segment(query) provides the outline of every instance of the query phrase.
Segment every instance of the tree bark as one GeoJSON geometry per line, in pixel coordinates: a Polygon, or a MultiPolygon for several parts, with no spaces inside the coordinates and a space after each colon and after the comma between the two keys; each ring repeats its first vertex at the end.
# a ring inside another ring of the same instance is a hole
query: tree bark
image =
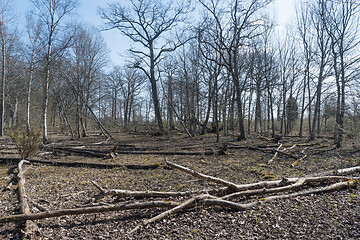
{"type": "MultiPolygon", "coordinates": [[[[31,215],[30,208],[28,202],[28,198],[26,192],[25,185],[25,181],[24,174],[25,172],[22,167],[24,163],[29,163],[29,162],[25,160],[21,160],[18,164],[18,176],[17,174],[18,182],[18,194],[20,210],[20,213],[26,215],[31,215]]],[[[31,240],[31,236],[37,232],[38,232],[38,229],[37,224],[30,220],[25,220],[25,224],[24,239],[26,238],[30,238],[31,240]]]]}
{"type": "Polygon", "coordinates": [[[152,94],[153,104],[154,106],[155,116],[160,132],[164,132],[165,131],[162,119],[160,107],[160,102],[159,102],[157,86],[155,75],[155,58],[154,51],[153,40],[150,40],[148,44],[149,44],[150,58],[150,79],[152,94]]]}
{"type": "Polygon", "coordinates": [[[1,99],[0,112],[1,110],[0,117],[0,136],[3,136],[4,134],[5,118],[5,94],[6,74],[6,47],[5,32],[3,22],[2,23],[0,18],[0,28],[1,40],[2,60],[1,83],[1,99]]]}
{"type": "Polygon", "coordinates": [[[178,203],[170,201],[150,201],[152,202],[134,203],[125,203],[120,205],[100,206],[89,207],[70,209],[66,209],[58,210],[47,212],[40,213],[26,214],[13,215],[0,218],[0,223],[17,222],[32,220],[36,220],[55,217],[75,215],[84,214],[99,213],[104,212],[119,211],[135,209],[140,209],[163,208],[168,208],[178,206],[178,203]]]}

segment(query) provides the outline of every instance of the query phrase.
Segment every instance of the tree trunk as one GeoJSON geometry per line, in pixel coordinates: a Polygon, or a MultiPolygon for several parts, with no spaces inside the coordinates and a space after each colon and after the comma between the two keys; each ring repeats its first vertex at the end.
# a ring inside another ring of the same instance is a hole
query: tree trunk
{"type": "Polygon", "coordinates": [[[244,125],[243,114],[242,109],[242,105],[241,92],[239,80],[237,75],[236,77],[235,75],[234,80],[234,84],[236,88],[236,92],[237,94],[236,98],[237,102],[239,123],[239,130],[240,136],[239,134],[238,140],[246,140],[245,130],[244,125]]]}
{"type": "MultiPolygon", "coordinates": [[[[47,113],[48,109],[49,93],[50,72],[51,59],[52,49],[52,38],[54,30],[54,26],[52,21],[50,28],[50,32],[49,35],[48,42],[45,66],[44,73],[45,71],[45,76],[43,88],[43,114],[42,118],[43,124],[43,142],[46,143],[48,142],[47,125],[47,113]]],[[[53,20],[53,15],[52,18],[53,20]]]]}
{"type": "MultiPolygon", "coordinates": [[[[205,120],[202,126],[201,133],[202,135],[205,134],[207,126],[210,116],[212,100],[214,93],[215,89],[210,85],[212,85],[211,82],[209,83],[208,96],[207,111],[206,113],[205,120]]],[[[211,80],[211,77],[210,78],[211,80]]]]}
{"type": "Polygon", "coordinates": [[[18,98],[20,97],[16,96],[15,99],[13,114],[12,119],[12,125],[14,128],[17,124],[17,120],[18,108],[19,100],[18,98]]]}
{"type": "Polygon", "coordinates": [[[218,78],[217,74],[215,74],[214,79],[214,103],[213,101],[214,107],[213,112],[214,116],[216,132],[216,142],[219,142],[219,125],[218,108],[218,78]]]}
{"type": "Polygon", "coordinates": [[[168,90],[167,108],[168,120],[169,124],[169,128],[170,132],[174,130],[174,118],[173,114],[174,114],[172,109],[173,103],[173,95],[172,82],[172,78],[170,75],[168,78],[168,87],[167,92],[168,90]]]}
{"type": "Polygon", "coordinates": [[[164,127],[161,115],[160,106],[157,89],[157,85],[155,75],[155,61],[154,50],[153,41],[149,41],[150,57],[150,79],[152,94],[153,104],[154,106],[155,116],[160,132],[164,132],[164,127]]]}
{"type": "Polygon", "coordinates": [[[316,101],[315,105],[313,121],[312,126],[310,133],[310,140],[314,140],[315,138],[316,129],[316,125],[318,118],[320,114],[320,109],[322,89],[323,75],[324,70],[325,66],[325,56],[322,56],[320,70],[318,78],[318,83],[316,93],[316,101]]]}
{"type": "Polygon", "coordinates": [[[299,136],[302,137],[303,135],[303,124],[304,120],[305,106],[306,88],[307,88],[307,79],[309,68],[309,61],[307,60],[305,72],[304,76],[303,85],[302,99],[301,114],[300,119],[299,136]]]}
{"type": "Polygon", "coordinates": [[[30,74],[27,89],[27,93],[26,110],[26,128],[28,132],[29,132],[31,128],[30,123],[30,112],[31,96],[32,80],[33,82],[34,69],[33,56],[31,57],[30,74]]]}
{"type": "Polygon", "coordinates": [[[2,23],[1,21],[0,23],[1,33],[0,31],[1,36],[2,44],[1,42],[2,48],[2,63],[1,82],[1,99],[0,112],[1,110],[0,117],[0,136],[2,136],[4,135],[5,115],[5,94],[6,74],[6,43],[4,34],[5,34],[2,23]]]}
{"type": "Polygon", "coordinates": [[[260,130],[261,132],[261,127],[262,123],[261,118],[261,104],[260,100],[261,95],[260,84],[259,79],[257,79],[256,84],[256,104],[255,113],[254,130],[257,134],[259,131],[258,127],[260,126],[260,130]]]}

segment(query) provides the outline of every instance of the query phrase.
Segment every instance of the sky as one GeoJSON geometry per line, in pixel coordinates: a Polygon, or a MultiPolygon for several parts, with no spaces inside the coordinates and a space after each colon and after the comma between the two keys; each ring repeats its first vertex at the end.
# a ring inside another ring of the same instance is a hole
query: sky
{"type": "MultiPolygon", "coordinates": [[[[110,51],[110,57],[113,65],[121,65],[125,63],[127,50],[130,46],[130,41],[126,37],[122,36],[119,30],[114,29],[107,31],[100,31],[110,51]]],[[[77,11],[76,19],[82,22],[99,28],[100,30],[103,25],[103,22],[97,12],[98,7],[106,7],[108,3],[116,1],[125,1],[123,0],[80,0],[80,5],[77,11]]],[[[285,35],[286,30],[286,25],[291,22],[291,20],[295,18],[295,11],[294,2],[297,0],[275,0],[271,7],[277,23],[277,31],[279,31],[279,36],[285,35]]],[[[19,23],[23,24],[25,20],[25,14],[32,6],[31,0],[14,0],[12,1],[15,6],[14,12],[17,14],[19,23]]]]}

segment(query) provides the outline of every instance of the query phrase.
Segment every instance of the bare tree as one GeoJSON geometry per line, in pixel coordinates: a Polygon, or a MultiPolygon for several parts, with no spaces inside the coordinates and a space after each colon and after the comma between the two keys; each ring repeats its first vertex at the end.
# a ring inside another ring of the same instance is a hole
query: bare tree
{"type": "Polygon", "coordinates": [[[11,31],[10,27],[13,21],[11,14],[12,8],[11,1],[8,0],[0,2],[0,40],[1,50],[0,48],[1,54],[1,91],[0,95],[1,99],[0,108],[0,136],[3,136],[4,132],[5,120],[5,95],[7,71],[7,64],[10,46],[9,46],[14,39],[15,33],[11,31]]]}
{"type": "Polygon", "coordinates": [[[130,0],[130,8],[118,3],[109,4],[107,8],[103,8],[99,10],[101,16],[106,22],[107,29],[118,29],[135,43],[139,44],[139,48],[133,48],[129,49],[130,53],[134,56],[137,62],[133,66],[142,70],[146,75],[150,81],[156,120],[160,131],[164,131],[158,94],[157,80],[155,74],[155,69],[163,57],[164,53],[173,52],[187,41],[180,41],[180,36],[174,40],[169,33],[174,33],[174,29],[185,21],[185,14],[188,13],[190,1],[180,1],[142,0],[130,0]]]}
{"type": "Polygon", "coordinates": [[[297,10],[297,23],[298,33],[300,37],[302,45],[303,63],[304,64],[303,71],[302,95],[299,132],[299,136],[303,136],[303,129],[305,113],[306,109],[309,108],[309,114],[308,118],[311,119],[311,101],[306,106],[306,91],[309,87],[310,81],[310,65],[312,60],[313,54],[313,39],[311,35],[311,29],[310,8],[306,5],[302,4],[297,10]]]}
{"type": "MultiPolygon", "coordinates": [[[[240,49],[248,45],[248,40],[253,38],[261,33],[258,31],[260,26],[264,25],[264,21],[258,13],[263,8],[272,1],[252,0],[238,0],[227,2],[216,0],[199,0],[199,1],[209,14],[206,18],[207,23],[202,30],[204,32],[210,32],[205,39],[202,33],[199,38],[202,43],[207,45],[220,55],[220,60],[216,63],[223,65],[227,70],[235,86],[239,120],[239,132],[240,130],[239,140],[246,140],[243,115],[243,106],[242,97],[244,82],[239,78],[240,74],[241,59],[240,58],[240,49]]],[[[217,61],[210,56],[208,57],[210,59],[217,61]]]]}
{"type": "Polygon", "coordinates": [[[74,44],[70,47],[69,56],[70,60],[72,63],[67,70],[63,71],[68,71],[68,75],[72,77],[72,84],[81,95],[77,94],[76,105],[76,128],[78,137],[87,137],[87,121],[88,109],[80,98],[83,96],[87,105],[92,105],[90,104],[92,94],[95,90],[96,76],[108,62],[108,57],[105,43],[99,32],[87,27],[78,25],[76,28],[74,38],[74,44]]]}
{"type": "MultiPolygon", "coordinates": [[[[47,130],[47,117],[49,97],[49,91],[50,77],[51,67],[55,58],[55,54],[59,52],[54,51],[54,48],[57,41],[61,40],[60,32],[63,30],[61,27],[66,15],[73,11],[77,5],[77,0],[31,0],[35,8],[33,12],[34,15],[38,16],[39,20],[44,26],[44,38],[43,40],[45,52],[44,75],[43,96],[44,94],[43,105],[43,141],[46,142],[48,141],[47,130]]],[[[63,47],[58,48],[62,49],[63,47]]]]}
{"type": "Polygon", "coordinates": [[[26,111],[26,125],[27,131],[30,131],[30,115],[31,95],[32,85],[34,76],[35,68],[35,66],[38,61],[41,45],[40,38],[41,26],[39,23],[35,23],[30,14],[27,17],[27,33],[29,41],[29,43],[26,50],[26,56],[27,58],[29,75],[27,83],[27,88],[26,111]]]}
{"type": "Polygon", "coordinates": [[[344,125],[346,91],[346,87],[349,83],[355,77],[356,69],[360,60],[357,52],[355,52],[358,48],[360,44],[359,30],[360,24],[359,25],[360,15],[360,2],[353,0],[340,0],[338,1],[333,1],[324,3],[326,11],[324,15],[324,20],[326,23],[326,29],[331,39],[331,49],[335,78],[337,97],[335,135],[335,139],[334,141],[337,147],[341,147],[343,139],[344,125]]]}
{"type": "Polygon", "coordinates": [[[109,79],[113,87],[114,94],[113,99],[113,108],[116,115],[116,108],[117,104],[118,92],[119,92],[122,98],[123,108],[124,128],[128,129],[130,121],[131,115],[133,113],[135,106],[135,98],[139,93],[139,91],[144,82],[145,78],[137,69],[131,68],[126,67],[123,69],[118,66],[116,66],[110,74],[109,79]]]}
{"type": "Polygon", "coordinates": [[[312,23],[314,27],[316,33],[315,38],[316,36],[316,47],[317,45],[315,56],[319,71],[317,76],[316,95],[316,99],[314,113],[313,121],[310,133],[310,140],[314,140],[315,136],[316,128],[316,124],[318,120],[318,134],[320,129],[319,124],[320,108],[323,82],[326,77],[326,67],[328,62],[329,56],[329,50],[330,50],[329,46],[330,40],[329,36],[326,32],[326,24],[324,20],[326,9],[326,5],[325,0],[317,0],[312,7],[312,23]]]}

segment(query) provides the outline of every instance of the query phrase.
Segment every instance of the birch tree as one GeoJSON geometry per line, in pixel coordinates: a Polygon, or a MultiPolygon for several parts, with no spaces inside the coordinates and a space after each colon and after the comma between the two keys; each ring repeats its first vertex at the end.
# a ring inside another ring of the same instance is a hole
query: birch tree
{"type": "Polygon", "coordinates": [[[5,78],[7,77],[8,59],[10,44],[13,40],[15,34],[13,30],[12,32],[11,26],[14,20],[11,15],[12,10],[11,1],[6,0],[0,2],[0,42],[1,60],[0,58],[1,66],[1,88],[0,93],[1,97],[0,110],[0,136],[4,136],[5,116],[5,92],[7,79],[5,78]]]}
{"type": "MultiPolygon", "coordinates": [[[[62,25],[64,24],[65,17],[74,10],[77,5],[77,0],[31,0],[35,8],[32,14],[38,17],[39,21],[44,25],[43,39],[45,55],[44,57],[45,61],[43,71],[44,76],[43,89],[43,106],[42,110],[43,138],[43,142],[48,142],[47,127],[47,117],[49,97],[49,88],[50,82],[51,68],[55,59],[57,53],[54,49],[58,43],[64,40],[60,34],[64,29],[62,25]]],[[[63,47],[58,48],[63,50],[63,47]]]]}

